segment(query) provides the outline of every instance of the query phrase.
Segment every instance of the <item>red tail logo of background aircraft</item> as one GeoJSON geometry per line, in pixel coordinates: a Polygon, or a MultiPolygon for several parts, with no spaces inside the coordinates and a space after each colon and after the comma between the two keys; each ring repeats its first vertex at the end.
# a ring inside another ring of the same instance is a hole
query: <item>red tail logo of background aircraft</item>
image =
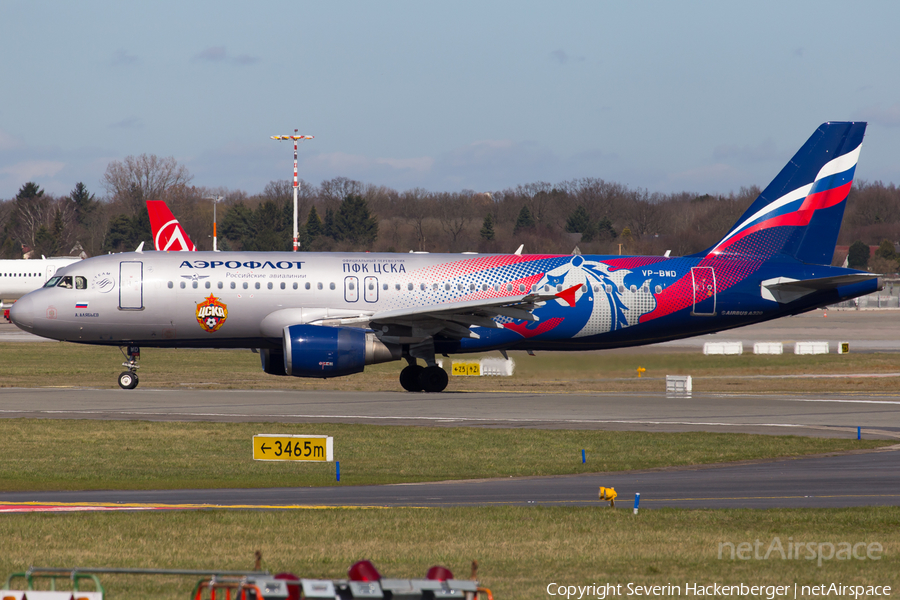
{"type": "Polygon", "coordinates": [[[147,200],[147,205],[154,241],[154,247],[160,251],[196,251],[196,248],[185,231],[163,201],[153,200],[147,200]]]}

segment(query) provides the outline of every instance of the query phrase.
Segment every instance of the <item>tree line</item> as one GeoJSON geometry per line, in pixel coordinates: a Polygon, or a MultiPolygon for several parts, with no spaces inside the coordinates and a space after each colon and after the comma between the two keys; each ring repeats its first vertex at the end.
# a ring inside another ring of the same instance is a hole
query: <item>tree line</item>
{"type": "MultiPolygon", "coordinates": [[[[570,253],[574,251],[596,254],[661,254],[668,250],[675,256],[696,253],[716,243],[761,192],[755,185],[724,196],[686,192],[658,193],[589,177],[555,183],[536,182],[492,192],[434,192],[420,188],[402,191],[339,177],[314,185],[301,180],[298,188],[299,244],[302,251],[475,252],[513,252],[522,243],[527,253],[570,253]]],[[[172,158],[141,155],[110,163],[96,191],[79,181],[67,196],[54,196],[43,191],[38,182],[25,182],[14,198],[0,202],[0,257],[19,258],[28,250],[36,257],[84,252],[87,256],[135,249],[142,242],[152,245],[145,199],[165,200],[200,250],[212,249],[213,197],[223,198],[216,207],[219,250],[290,251],[293,231],[293,186],[289,180],[272,181],[259,193],[191,185],[192,175],[172,158]]],[[[900,238],[900,189],[891,183],[856,181],[851,191],[838,244],[849,246],[856,242],[867,247],[888,243],[866,260],[871,269],[894,273],[898,268],[898,254],[888,252],[900,238]]]]}

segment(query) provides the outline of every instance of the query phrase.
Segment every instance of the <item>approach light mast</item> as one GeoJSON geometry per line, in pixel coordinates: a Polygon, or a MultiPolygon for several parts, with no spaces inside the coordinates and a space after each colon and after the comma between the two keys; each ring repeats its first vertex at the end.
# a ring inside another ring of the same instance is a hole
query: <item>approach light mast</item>
{"type": "Polygon", "coordinates": [[[298,140],[314,139],[314,136],[302,135],[297,135],[297,129],[294,129],[294,135],[283,135],[269,136],[274,140],[293,140],[294,144],[294,158],[293,181],[293,252],[298,252],[298,238],[299,234],[298,223],[298,140]]]}

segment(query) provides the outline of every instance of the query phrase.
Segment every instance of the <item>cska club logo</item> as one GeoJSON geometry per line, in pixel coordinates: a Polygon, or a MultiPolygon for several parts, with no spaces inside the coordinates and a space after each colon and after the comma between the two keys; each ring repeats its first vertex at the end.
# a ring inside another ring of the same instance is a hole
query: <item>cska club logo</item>
{"type": "Polygon", "coordinates": [[[217,331],[225,322],[228,314],[227,305],[221,302],[211,294],[204,302],[197,305],[196,312],[196,317],[201,327],[206,331],[210,333],[217,331]]]}

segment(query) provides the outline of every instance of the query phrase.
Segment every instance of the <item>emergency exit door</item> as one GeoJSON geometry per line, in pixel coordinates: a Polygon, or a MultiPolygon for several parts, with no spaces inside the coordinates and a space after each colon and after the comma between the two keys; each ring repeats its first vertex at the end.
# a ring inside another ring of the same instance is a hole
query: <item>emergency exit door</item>
{"type": "Polygon", "coordinates": [[[691,314],[697,316],[712,316],[716,314],[716,285],[714,269],[711,267],[692,267],[691,272],[693,284],[693,309],[691,314]]]}
{"type": "Polygon", "coordinates": [[[124,310],[143,310],[142,285],[142,261],[120,261],[119,286],[119,309],[124,310]]]}

